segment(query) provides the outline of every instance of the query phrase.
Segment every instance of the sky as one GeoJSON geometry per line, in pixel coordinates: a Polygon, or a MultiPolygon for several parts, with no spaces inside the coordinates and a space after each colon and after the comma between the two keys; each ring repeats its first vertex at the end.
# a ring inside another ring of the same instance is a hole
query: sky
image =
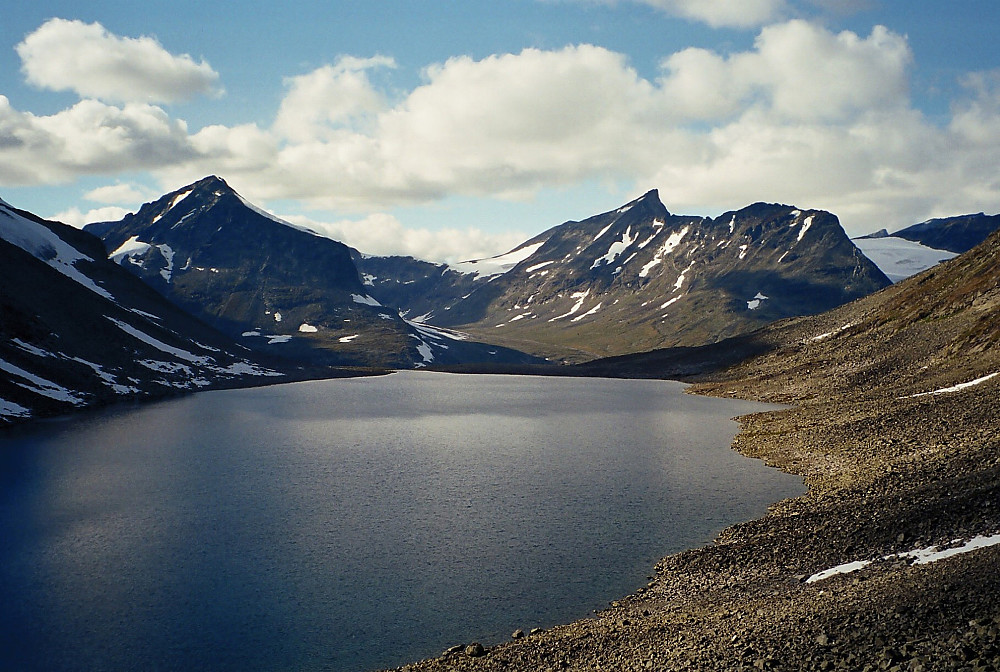
{"type": "Polygon", "coordinates": [[[893,231],[932,217],[1000,211],[1000,55],[994,47],[1000,4],[992,0],[488,0],[249,1],[238,3],[35,0],[7,4],[0,22],[0,197],[17,207],[77,226],[119,218],[166,193],[214,173],[265,210],[373,254],[405,254],[439,262],[498,255],[554,225],[611,210],[655,188],[671,213],[714,217],[759,201],[830,210],[853,237],[884,228],[893,231]]]}

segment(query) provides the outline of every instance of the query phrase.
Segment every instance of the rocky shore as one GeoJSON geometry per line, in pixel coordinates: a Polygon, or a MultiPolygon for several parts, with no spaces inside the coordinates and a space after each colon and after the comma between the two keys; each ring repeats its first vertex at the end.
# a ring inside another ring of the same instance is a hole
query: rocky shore
{"type": "Polygon", "coordinates": [[[1000,238],[994,237],[974,252],[878,294],[822,316],[788,321],[758,334],[752,349],[761,354],[721,371],[706,370],[693,375],[695,393],[789,403],[790,409],[745,416],[734,449],[804,478],[807,494],[774,504],[765,517],[726,529],[712,545],[667,557],[652,568],[648,586],[586,619],[488,647],[457,646],[434,658],[398,669],[412,671],[446,670],[1000,670],[1000,544],[923,565],[907,554],[913,550],[956,546],[974,537],[1000,534],[1000,374],[1000,332],[1000,238]],[[862,568],[820,580],[808,580],[826,569],[871,560],[862,568]]]}

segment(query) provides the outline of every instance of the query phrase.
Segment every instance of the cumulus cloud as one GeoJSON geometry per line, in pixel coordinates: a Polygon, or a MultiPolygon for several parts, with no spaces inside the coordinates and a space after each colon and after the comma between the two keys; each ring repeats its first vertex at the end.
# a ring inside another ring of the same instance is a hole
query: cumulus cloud
{"type": "Polygon", "coordinates": [[[718,119],[744,112],[750,106],[767,109],[773,114],[794,121],[822,120],[837,121],[860,112],[891,107],[905,107],[908,103],[908,68],[912,61],[912,54],[905,38],[877,25],[867,39],[847,30],[837,35],[805,21],[796,20],[763,29],[756,40],[754,50],[725,57],[709,50],[690,48],[674,54],[664,60],[662,66],[668,74],[661,83],[679,113],[693,119],[718,119]]]}
{"type": "Polygon", "coordinates": [[[703,22],[713,27],[738,27],[743,28],[760,26],[778,18],[788,10],[786,0],[634,0],[674,15],[703,22]]]}
{"type": "Polygon", "coordinates": [[[132,184],[117,183],[96,188],[87,192],[83,195],[84,199],[94,202],[117,205],[129,205],[139,203],[146,199],[155,197],[158,195],[147,188],[132,184]]]}
{"type": "Polygon", "coordinates": [[[382,213],[376,213],[361,219],[349,219],[332,222],[321,222],[302,216],[285,216],[283,219],[349,245],[367,254],[383,256],[410,256],[420,259],[441,263],[452,263],[465,260],[485,258],[514,248],[530,236],[523,232],[509,231],[497,234],[485,232],[477,228],[432,230],[406,227],[394,216],[382,213]]]}
{"type": "Polygon", "coordinates": [[[77,228],[81,228],[90,223],[106,221],[117,221],[134,211],[112,205],[105,207],[92,209],[85,212],[75,207],[59,212],[50,218],[77,228]]]}
{"type": "Polygon", "coordinates": [[[344,56],[334,64],[324,66],[304,75],[288,78],[285,83],[289,90],[282,102],[273,126],[274,130],[281,136],[293,142],[309,141],[316,138],[332,138],[332,129],[348,125],[353,121],[383,110],[385,106],[384,96],[371,84],[366,71],[377,67],[396,68],[395,60],[380,56],[366,59],[344,56]]]}
{"type": "Polygon", "coordinates": [[[22,61],[22,70],[31,85],[58,91],[74,91],[82,97],[120,103],[168,103],[186,100],[198,95],[212,93],[219,76],[205,61],[197,62],[188,55],[172,55],[152,37],[126,38],[111,34],[99,23],[87,24],[81,21],[52,18],[26,37],[15,47],[22,61]]]}
{"type": "MultiPolygon", "coordinates": [[[[752,48],[732,54],[692,48],[665,56],[658,78],[642,78],[623,55],[598,46],[578,45],[553,50],[531,49],[477,59],[462,56],[426,68],[421,85],[390,96],[373,82],[373,72],[394,67],[390,58],[345,58],[286,81],[285,99],[271,125],[207,126],[193,133],[158,107],[132,103],[117,107],[89,99],[47,118],[17,111],[0,95],[0,183],[21,184],[58,181],[84,174],[117,174],[129,170],[151,170],[172,188],[210,174],[221,174],[251,200],[297,199],[312,207],[365,214],[459,195],[522,199],[543,190],[600,178],[634,182],[638,190],[656,187],[669,208],[677,212],[719,212],[764,199],[835,211],[853,233],[903,226],[930,216],[1000,208],[1000,188],[993,168],[1000,145],[1000,74],[968,74],[964,101],[955,101],[950,123],[935,125],[914,108],[908,93],[913,56],[905,37],[878,26],[868,36],[836,31],[795,19],[761,28],[752,48]]],[[[487,256],[514,246],[474,231],[452,237],[462,243],[452,249],[439,233],[409,231],[385,215],[323,225],[362,250],[436,258],[487,256]]]]}
{"type": "Polygon", "coordinates": [[[123,107],[116,107],[93,100],[84,100],[69,108],[48,116],[38,116],[14,109],[7,98],[0,94],[0,183],[11,184],[55,183],[70,180],[82,175],[113,174],[131,170],[151,170],[192,159],[197,155],[185,123],[171,118],[159,107],[141,104],[128,104],[123,107]]]}

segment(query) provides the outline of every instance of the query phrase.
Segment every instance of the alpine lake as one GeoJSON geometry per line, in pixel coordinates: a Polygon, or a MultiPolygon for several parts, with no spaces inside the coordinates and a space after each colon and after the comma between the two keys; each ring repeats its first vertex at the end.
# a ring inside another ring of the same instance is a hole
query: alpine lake
{"type": "Polygon", "coordinates": [[[739,455],[729,448],[738,426],[732,417],[774,407],[684,394],[680,382],[462,375],[407,371],[383,377],[332,380],[213,392],[42,422],[0,434],[0,668],[23,670],[368,670],[434,656],[453,644],[502,642],[516,629],[546,627],[586,616],[644,585],[656,561],[667,554],[705,544],[727,525],[763,515],[769,503],[804,492],[801,480],[739,455]]]}

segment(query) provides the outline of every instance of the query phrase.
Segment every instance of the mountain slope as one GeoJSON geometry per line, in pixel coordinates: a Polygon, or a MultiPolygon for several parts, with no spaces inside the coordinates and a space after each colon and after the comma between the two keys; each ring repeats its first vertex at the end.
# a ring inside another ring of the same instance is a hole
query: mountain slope
{"type": "Polygon", "coordinates": [[[174,303],[256,350],[317,363],[344,365],[412,366],[469,359],[526,361],[520,354],[471,342],[466,336],[410,323],[369,295],[345,245],[278,219],[249,204],[218,177],[210,176],[167,195],[119,221],[91,224],[85,229],[103,238],[110,257],[152,285],[174,303]]]}
{"type": "Polygon", "coordinates": [[[1000,214],[990,216],[982,213],[952,217],[932,219],[903,229],[892,234],[893,236],[920,243],[928,247],[959,253],[964,253],[981,243],[991,234],[1000,228],[1000,214]]]}
{"type": "Polygon", "coordinates": [[[180,391],[288,380],[292,366],[262,362],[213,329],[185,314],[124,270],[106,260],[100,239],[59,223],[46,221],[0,201],[0,425],[122,400],[155,397],[180,391]]]}
{"type": "MultiPolygon", "coordinates": [[[[752,330],[777,319],[794,315],[814,314],[888,286],[887,277],[850,242],[835,216],[819,210],[802,211],[790,206],[758,203],[713,219],[670,214],[654,190],[614,211],[554,227],[500,257],[427,272],[425,282],[444,277],[452,284],[445,305],[428,319],[526,349],[578,360],[674,345],[698,345],[752,330]],[[460,284],[450,278],[455,269],[472,277],[472,283],[460,284]]],[[[406,309],[405,285],[395,284],[392,300],[406,309]]],[[[383,284],[374,284],[371,292],[378,298],[383,284]]],[[[382,269],[379,278],[391,278],[391,270],[382,269]]]]}

